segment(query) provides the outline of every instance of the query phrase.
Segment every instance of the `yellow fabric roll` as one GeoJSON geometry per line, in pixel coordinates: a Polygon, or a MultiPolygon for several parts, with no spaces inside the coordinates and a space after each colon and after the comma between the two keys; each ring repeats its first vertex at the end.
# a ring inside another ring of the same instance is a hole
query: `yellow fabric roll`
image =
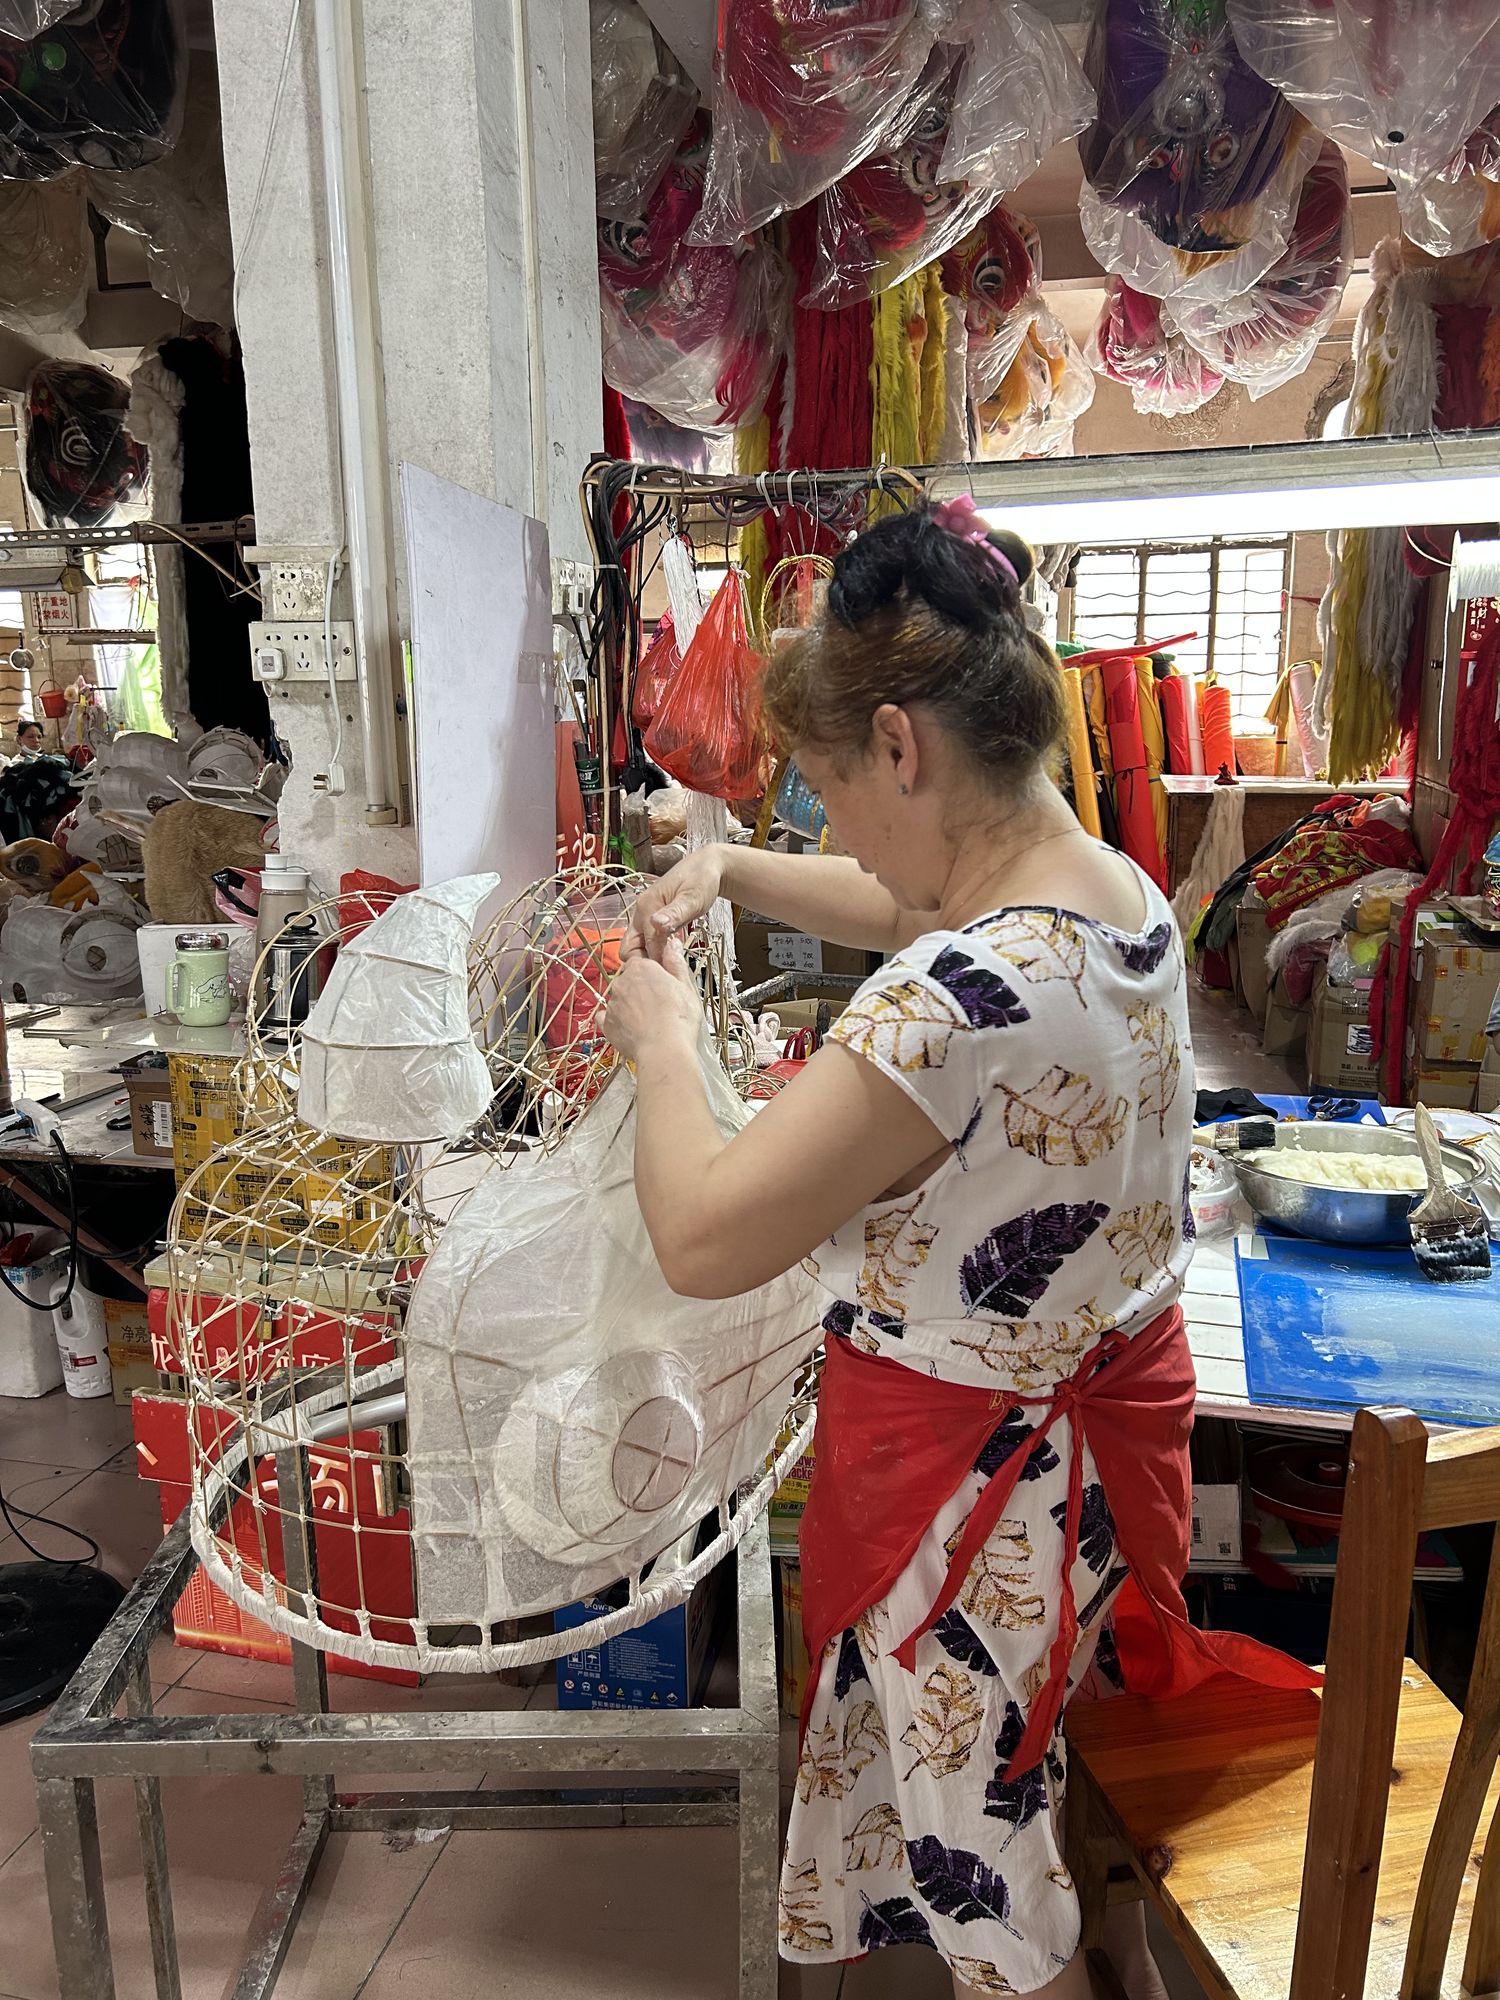
{"type": "Polygon", "coordinates": [[[1159,847],[1165,855],[1169,828],[1169,806],[1162,780],[1166,759],[1166,735],[1155,674],[1149,657],[1136,659],[1138,701],[1152,807],[1159,847]]]}
{"type": "Polygon", "coordinates": [[[1099,770],[1106,781],[1112,781],[1114,774],[1113,751],[1109,735],[1107,709],[1102,675],[1096,666],[1083,671],[1085,707],[1099,770]]]}
{"type": "Polygon", "coordinates": [[[1091,735],[1080,670],[1063,666],[1066,747],[1073,778],[1075,810],[1084,829],[1096,838],[1103,837],[1091,748],[1091,735]]]}

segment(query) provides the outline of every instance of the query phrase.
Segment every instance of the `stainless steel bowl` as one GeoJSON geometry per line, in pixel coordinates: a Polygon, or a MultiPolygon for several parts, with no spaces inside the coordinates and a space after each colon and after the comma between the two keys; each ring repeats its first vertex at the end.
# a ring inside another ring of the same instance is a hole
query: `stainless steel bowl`
{"type": "MultiPolygon", "coordinates": [[[[1421,1194],[1406,1191],[1388,1194],[1321,1187],[1295,1180],[1231,1156],[1243,1195],[1258,1215],[1303,1236],[1331,1243],[1373,1246],[1409,1243],[1407,1215],[1421,1194]]],[[[1277,1126],[1276,1151],[1315,1151],[1340,1154],[1375,1153],[1419,1156],[1414,1135],[1393,1128],[1298,1121],[1277,1126]]],[[[1495,1195],[1484,1201],[1483,1164],[1465,1149],[1444,1142],[1441,1154],[1453,1180],[1491,1212],[1495,1195]]]]}

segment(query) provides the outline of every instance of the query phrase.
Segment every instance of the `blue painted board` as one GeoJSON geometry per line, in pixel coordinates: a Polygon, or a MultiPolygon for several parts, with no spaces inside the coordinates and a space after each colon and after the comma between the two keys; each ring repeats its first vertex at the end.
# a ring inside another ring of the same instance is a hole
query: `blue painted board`
{"type": "MultiPolygon", "coordinates": [[[[1311,1117],[1310,1100],[1307,1096],[1279,1095],[1257,1092],[1256,1097],[1279,1117],[1307,1120],[1311,1117]]],[[[1387,1122],[1383,1108],[1373,1100],[1359,1100],[1357,1111],[1348,1118],[1337,1122],[1363,1122],[1384,1126],[1387,1122]]],[[[1231,1113],[1226,1117],[1237,1118],[1245,1114],[1231,1113]]]]}
{"type": "Polygon", "coordinates": [[[1402,1405],[1428,1418],[1468,1424],[1500,1423],[1500,1271],[1484,1282],[1439,1287],[1422,1278],[1408,1250],[1342,1249],[1287,1236],[1261,1235],[1252,1256],[1240,1245],[1238,1265],[1247,1376],[1252,1401],[1298,1408],[1355,1408],[1381,1404],[1402,1405]]]}

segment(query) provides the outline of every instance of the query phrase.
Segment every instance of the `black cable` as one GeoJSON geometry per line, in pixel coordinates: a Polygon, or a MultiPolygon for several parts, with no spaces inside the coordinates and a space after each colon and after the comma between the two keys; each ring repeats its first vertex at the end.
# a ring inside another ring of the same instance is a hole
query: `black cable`
{"type": "Polygon", "coordinates": [[[65,1177],[69,1208],[69,1268],[65,1287],[60,1297],[41,1304],[10,1279],[4,1265],[0,1263],[0,1281],[11,1294],[33,1310],[50,1314],[71,1299],[77,1279],[79,1255],[77,1194],[72,1161],[60,1132],[55,1129],[50,1136],[61,1160],[65,1177]]]}
{"type": "Polygon", "coordinates": [[[97,1562],[102,1555],[98,1543],[88,1534],[54,1518],[10,1505],[0,1487],[0,1514],[11,1532],[29,1553],[43,1563],[61,1567],[81,1567],[97,1562]],[[32,1525],[43,1525],[70,1536],[88,1547],[89,1554],[81,1557],[65,1558],[47,1554],[30,1541],[20,1525],[17,1516],[32,1525]]]}

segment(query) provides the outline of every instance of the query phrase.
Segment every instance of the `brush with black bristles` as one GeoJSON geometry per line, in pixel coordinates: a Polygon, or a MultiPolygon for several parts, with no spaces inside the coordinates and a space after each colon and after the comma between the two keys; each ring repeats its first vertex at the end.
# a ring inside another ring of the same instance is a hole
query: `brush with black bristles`
{"type": "Polygon", "coordinates": [[[1491,1274],[1492,1260],[1485,1215],[1476,1205],[1447,1186],[1439,1136],[1426,1106],[1417,1105],[1414,1112],[1415,1131],[1428,1181],[1429,1193],[1411,1209],[1408,1219],[1414,1255],[1423,1276],[1436,1283],[1483,1281],[1491,1274]]]}
{"type": "Polygon", "coordinates": [[[1276,1146],[1276,1119],[1267,1116],[1227,1121],[1197,1128],[1193,1133],[1193,1144],[1227,1154],[1269,1150],[1276,1146]]]}

